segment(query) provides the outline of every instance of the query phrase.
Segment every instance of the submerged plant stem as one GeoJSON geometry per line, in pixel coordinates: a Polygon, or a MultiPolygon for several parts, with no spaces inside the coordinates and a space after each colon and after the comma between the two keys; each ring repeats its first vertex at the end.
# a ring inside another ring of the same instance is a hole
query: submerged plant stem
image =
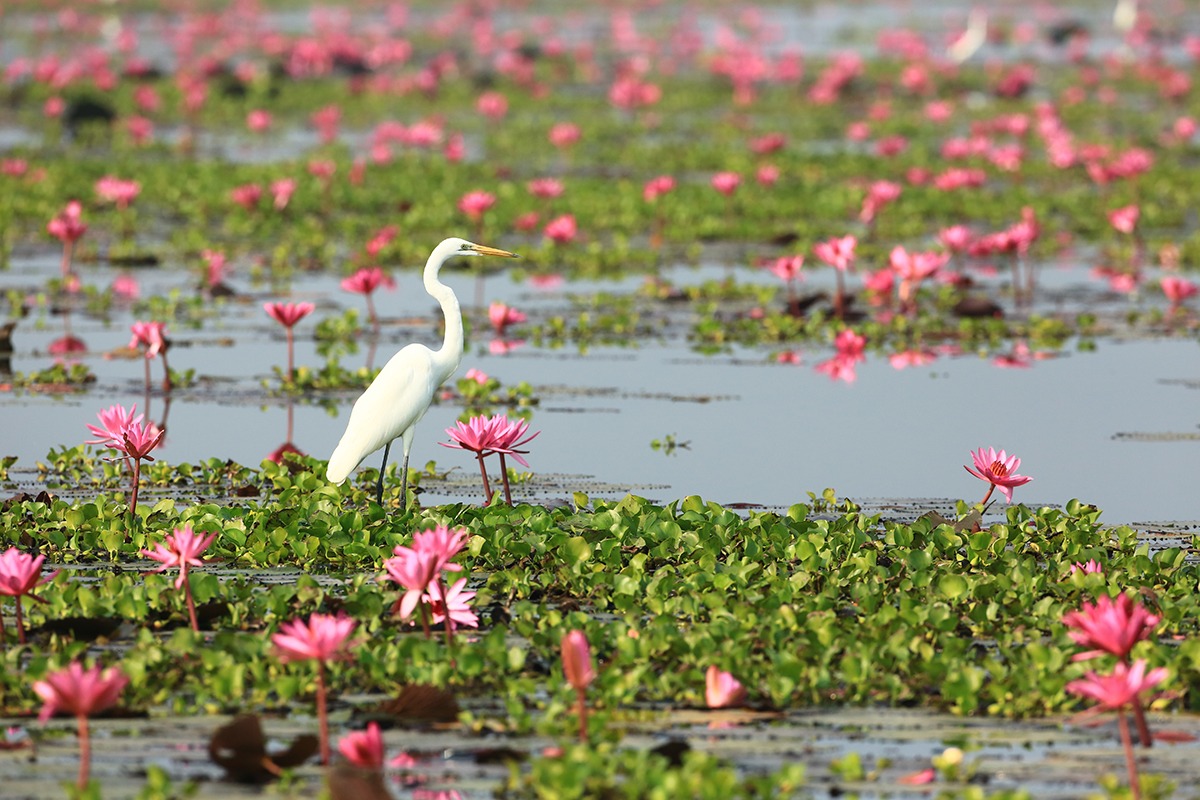
{"type": "Polygon", "coordinates": [[[1120,735],[1124,751],[1131,792],[1134,800],[1141,800],[1140,784],[1128,722],[1123,711],[1118,709],[1117,713],[1120,735]]]}

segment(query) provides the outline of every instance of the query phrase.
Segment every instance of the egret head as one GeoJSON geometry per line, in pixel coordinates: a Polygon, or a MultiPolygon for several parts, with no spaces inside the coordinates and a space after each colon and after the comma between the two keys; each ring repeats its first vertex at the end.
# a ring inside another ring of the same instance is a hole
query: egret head
{"type": "Polygon", "coordinates": [[[509,258],[518,258],[518,254],[496,248],[478,244],[458,238],[452,237],[443,241],[438,249],[448,250],[446,258],[453,256],[495,256],[509,258]]]}

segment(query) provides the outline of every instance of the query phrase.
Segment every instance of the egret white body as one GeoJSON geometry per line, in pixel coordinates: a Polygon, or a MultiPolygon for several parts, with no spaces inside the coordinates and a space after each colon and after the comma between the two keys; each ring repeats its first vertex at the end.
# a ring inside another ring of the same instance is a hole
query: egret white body
{"type": "Polygon", "coordinates": [[[368,455],[384,447],[384,456],[376,497],[381,504],[383,474],[391,444],[396,438],[402,438],[403,450],[401,508],[406,506],[408,463],[416,425],[426,412],[440,386],[454,374],[462,360],[464,340],[460,305],[452,289],[439,281],[439,270],[451,257],[488,255],[516,258],[516,254],[449,237],[434,248],[424,267],[424,285],[427,293],[439,302],[445,318],[445,334],[442,347],[436,351],[417,343],[407,345],[395,354],[354,404],[346,430],[329,460],[326,477],[332,483],[341,485],[368,455]]]}

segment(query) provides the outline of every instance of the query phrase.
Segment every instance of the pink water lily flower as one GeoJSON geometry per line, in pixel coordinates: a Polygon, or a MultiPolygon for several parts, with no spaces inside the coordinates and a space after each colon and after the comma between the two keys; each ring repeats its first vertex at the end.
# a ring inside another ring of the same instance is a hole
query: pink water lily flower
{"type": "Polygon", "coordinates": [[[587,716],[586,691],[589,685],[595,680],[596,674],[592,661],[589,644],[586,636],[581,630],[571,630],[562,638],[561,649],[564,675],[569,685],[575,690],[577,712],[579,719],[579,737],[581,742],[587,742],[587,716]]]}
{"type": "Polygon", "coordinates": [[[745,704],[747,696],[746,688],[730,673],[721,670],[715,665],[710,665],[706,673],[706,704],[710,709],[738,707],[745,704]]]}
{"type": "Polygon", "coordinates": [[[741,181],[739,173],[726,171],[715,174],[711,179],[711,186],[724,196],[730,196],[735,192],[740,185],[741,181]]]}
{"type": "Polygon", "coordinates": [[[1140,214],[1140,208],[1135,203],[1112,210],[1108,214],[1108,219],[1112,227],[1117,231],[1124,234],[1132,234],[1134,231],[1138,222],[1140,214]]]}
{"type": "Polygon", "coordinates": [[[100,422],[99,426],[89,424],[85,425],[97,438],[84,443],[93,444],[114,448],[120,442],[124,430],[131,425],[141,423],[144,415],[136,413],[136,403],[128,409],[118,404],[106,408],[97,413],[100,422]]]}
{"type": "Polygon", "coordinates": [[[94,187],[97,196],[103,200],[114,203],[120,209],[126,209],[140,193],[141,187],[137,181],[131,180],[125,180],[112,175],[106,175],[98,180],[94,187]]]}
{"type": "Polygon", "coordinates": [[[1160,278],[1160,287],[1173,308],[1177,307],[1185,300],[1197,295],[1200,290],[1195,283],[1180,277],[1167,275],[1160,278]]]}
{"type": "Polygon", "coordinates": [[[103,670],[97,665],[85,670],[79,662],[73,662],[65,668],[48,674],[42,679],[33,683],[33,690],[44,702],[39,718],[44,723],[57,712],[66,712],[76,716],[80,746],[80,763],[76,787],[81,792],[87,788],[89,782],[91,753],[88,717],[114,705],[128,682],[128,678],[121,672],[114,668],[103,670]]]}
{"type": "Polygon", "coordinates": [[[447,622],[452,627],[461,626],[478,628],[478,617],[470,608],[469,602],[477,593],[473,591],[464,591],[468,579],[460,578],[443,591],[441,584],[436,582],[430,587],[427,596],[433,624],[447,622]]]}
{"type": "Polygon", "coordinates": [[[544,236],[557,244],[566,244],[574,240],[577,234],[577,224],[574,216],[570,214],[564,214],[550,221],[543,230],[544,236]]]}
{"type": "Polygon", "coordinates": [[[836,237],[817,243],[813,248],[814,254],[825,263],[841,271],[845,271],[851,268],[854,262],[857,239],[854,235],[848,235],[841,237],[836,237]]]}
{"type": "Polygon", "coordinates": [[[513,324],[519,324],[527,321],[527,316],[518,310],[502,302],[497,301],[491,303],[489,307],[489,320],[497,334],[503,335],[508,327],[513,324]]]}
{"type": "Polygon", "coordinates": [[[167,536],[165,541],[156,544],[154,550],[143,549],[141,553],[150,559],[160,562],[161,566],[152,571],[161,572],[173,567],[179,568],[179,574],[174,584],[177,591],[183,588],[191,626],[194,631],[199,631],[197,615],[190,584],[187,579],[189,566],[203,566],[200,556],[213,542],[217,535],[214,531],[206,536],[194,532],[190,524],[186,524],[182,527],[174,529],[173,533],[167,536]]]}
{"type": "Polygon", "coordinates": [[[1065,687],[1068,692],[1093,699],[1104,709],[1121,710],[1135,703],[1140,693],[1156,686],[1166,680],[1169,674],[1167,668],[1159,668],[1147,671],[1148,661],[1138,658],[1131,666],[1119,661],[1114,665],[1111,673],[1104,675],[1092,671],[1087,673],[1085,678],[1068,682],[1065,687]]]}
{"type": "MultiPolygon", "coordinates": [[[[45,559],[44,555],[33,556],[12,547],[0,554],[0,595],[13,597],[15,601],[15,617],[19,644],[26,644],[26,638],[22,609],[22,596],[44,602],[33,593],[37,587],[52,580],[59,574],[59,569],[43,577],[41,572],[45,559]]],[[[0,620],[0,649],[4,646],[4,630],[0,620]]]]}
{"type": "Polygon", "coordinates": [[[309,302],[293,303],[269,303],[264,303],[264,310],[274,319],[286,328],[291,328],[301,320],[315,310],[315,305],[309,302]]]}
{"type": "Polygon", "coordinates": [[[485,212],[495,205],[496,197],[489,192],[477,190],[466,193],[458,202],[458,209],[474,220],[479,220],[485,212]]]}
{"type": "Polygon", "coordinates": [[[668,175],[661,175],[647,181],[643,188],[643,199],[648,202],[653,202],[663,195],[670,193],[676,186],[674,178],[668,175]]]}
{"type": "Polygon", "coordinates": [[[330,753],[326,693],[326,672],[327,662],[352,658],[350,651],[354,643],[349,639],[357,624],[355,620],[343,614],[329,615],[313,613],[307,622],[296,620],[281,625],[279,631],[271,637],[278,658],[284,663],[308,660],[316,660],[318,666],[317,679],[317,707],[319,724],[321,760],[326,766],[330,761],[330,753]]]}
{"type": "Polygon", "coordinates": [[[344,279],[340,283],[341,288],[347,291],[364,295],[368,308],[368,318],[373,325],[378,326],[378,320],[374,306],[372,296],[375,290],[382,285],[390,289],[395,287],[395,281],[386,273],[378,267],[365,267],[359,269],[352,275],[344,279]]]}
{"type": "Polygon", "coordinates": [[[1004,450],[997,452],[991,447],[971,452],[975,468],[963,466],[967,471],[981,480],[988,482],[990,486],[982,504],[986,504],[994,489],[999,488],[1008,503],[1012,503],[1012,492],[1014,488],[1030,482],[1032,478],[1015,473],[1021,463],[1019,458],[1007,455],[1004,450]]]}
{"type": "Polygon", "coordinates": [[[352,732],[342,737],[338,743],[338,751],[353,765],[364,769],[379,770],[383,769],[385,748],[380,728],[376,722],[370,722],[365,730],[352,732]]]}
{"type": "Polygon", "coordinates": [[[1148,638],[1160,621],[1160,617],[1149,612],[1126,593],[1122,593],[1113,599],[1104,594],[1094,603],[1084,602],[1082,610],[1064,614],[1063,623],[1072,629],[1067,633],[1075,643],[1091,649],[1074,655],[1073,661],[1087,660],[1109,653],[1123,660],[1127,658],[1137,642],[1148,638]]]}

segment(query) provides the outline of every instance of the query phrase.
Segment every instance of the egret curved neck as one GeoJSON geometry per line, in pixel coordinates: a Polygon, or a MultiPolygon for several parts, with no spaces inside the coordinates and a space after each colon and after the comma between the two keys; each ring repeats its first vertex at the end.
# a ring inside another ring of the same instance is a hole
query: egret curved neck
{"type": "Polygon", "coordinates": [[[460,305],[454,292],[450,287],[440,282],[438,274],[443,260],[430,257],[424,272],[424,285],[427,293],[439,302],[445,318],[445,334],[443,344],[439,352],[439,367],[444,371],[438,380],[439,384],[449,378],[457,369],[462,359],[464,347],[464,335],[460,305]]]}

